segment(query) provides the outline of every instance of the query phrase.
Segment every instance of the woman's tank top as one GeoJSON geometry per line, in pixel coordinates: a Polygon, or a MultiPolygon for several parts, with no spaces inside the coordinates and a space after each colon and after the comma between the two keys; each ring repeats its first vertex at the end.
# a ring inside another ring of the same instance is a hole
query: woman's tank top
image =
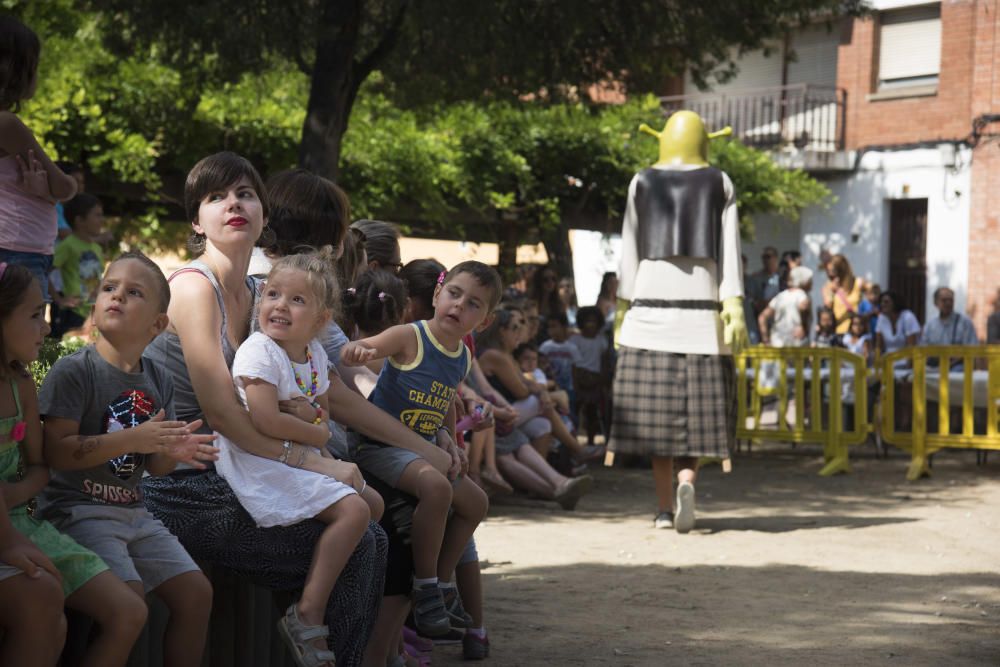
{"type": "MultiPolygon", "coordinates": [[[[204,418],[203,411],[198,402],[184,358],[179,338],[173,331],[164,331],[146,348],[145,356],[160,364],[173,378],[175,413],[178,420],[189,421],[204,418]]],[[[220,332],[223,354],[228,368],[232,368],[236,350],[231,344],[227,333],[228,315],[225,308],[220,284],[208,266],[198,260],[194,260],[171,275],[169,281],[181,273],[194,271],[203,274],[212,285],[222,317],[220,332]]],[[[247,276],[246,283],[253,296],[254,305],[251,309],[251,315],[255,312],[257,299],[256,280],[247,276]]],[[[209,433],[214,429],[206,422],[199,431],[209,433]]]]}
{"type": "Polygon", "coordinates": [[[15,156],[11,155],[0,158],[0,249],[48,255],[52,255],[57,232],[57,216],[55,204],[28,194],[17,185],[20,175],[15,156]]]}

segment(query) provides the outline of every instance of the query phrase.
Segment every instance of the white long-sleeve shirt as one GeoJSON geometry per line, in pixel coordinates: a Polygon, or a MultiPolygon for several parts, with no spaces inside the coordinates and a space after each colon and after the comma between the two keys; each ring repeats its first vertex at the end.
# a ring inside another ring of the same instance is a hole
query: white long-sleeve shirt
{"type": "MultiPolygon", "coordinates": [[[[640,299],[721,301],[729,297],[743,296],[743,281],[738,217],[734,187],[728,175],[722,173],[726,201],[721,223],[721,239],[718,265],[714,259],[677,256],[662,260],[639,260],[637,246],[637,216],[635,206],[636,176],[630,183],[622,233],[623,247],[617,297],[631,301],[640,299]]],[[[723,327],[718,311],[633,306],[626,312],[619,339],[620,344],[633,348],[689,354],[730,355],[732,351],[723,343],[723,327]]],[[[690,170],[700,168],[692,165],[669,165],[657,169],[690,170]]]]}

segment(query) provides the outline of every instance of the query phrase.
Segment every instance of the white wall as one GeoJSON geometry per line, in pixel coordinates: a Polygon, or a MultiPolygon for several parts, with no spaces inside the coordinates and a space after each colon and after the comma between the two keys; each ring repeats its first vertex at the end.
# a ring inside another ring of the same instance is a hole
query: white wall
{"type": "MultiPolygon", "coordinates": [[[[930,316],[937,314],[932,303],[932,293],[938,286],[947,285],[956,291],[956,309],[965,310],[968,280],[968,256],[971,152],[964,148],[957,151],[954,158],[955,168],[945,166],[946,151],[930,148],[904,151],[869,152],[864,155],[858,172],[825,182],[838,199],[829,208],[813,207],[803,214],[801,225],[801,249],[806,266],[817,269],[821,250],[844,254],[849,259],[856,274],[866,279],[878,282],[885,290],[888,286],[889,199],[928,198],[927,249],[927,299],[925,312],[930,316]]],[[[820,289],[825,280],[821,275],[814,282],[814,303],[820,303],[820,289]]]]}
{"type": "Polygon", "coordinates": [[[583,306],[593,305],[596,303],[602,277],[605,272],[619,273],[621,260],[621,238],[620,234],[606,235],[599,232],[584,230],[570,230],[569,237],[573,261],[573,267],[578,305],[583,306]]]}

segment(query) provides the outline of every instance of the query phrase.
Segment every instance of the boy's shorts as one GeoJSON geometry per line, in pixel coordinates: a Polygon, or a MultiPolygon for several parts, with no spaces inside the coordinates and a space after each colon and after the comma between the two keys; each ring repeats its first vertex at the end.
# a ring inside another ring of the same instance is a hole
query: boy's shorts
{"type": "Polygon", "coordinates": [[[474,537],[471,537],[467,543],[459,560],[458,565],[461,565],[478,561],[479,557],[474,537]]]}
{"type": "Polygon", "coordinates": [[[60,530],[99,555],[115,575],[126,582],[140,581],[147,593],[174,577],[188,572],[200,570],[176,537],[157,519],[143,507],[119,507],[107,505],[81,505],[70,506],[63,517],[54,517],[52,521],[60,530]]]}
{"type": "Polygon", "coordinates": [[[409,450],[397,447],[384,445],[365,439],[359,434],[355,432],[349,432],[348,442],[350,458],[358,467],[380,479],[394,488],[398,487],[399,480],[407,466],[415,460],[425,460],[421,456],[409,450]]]}

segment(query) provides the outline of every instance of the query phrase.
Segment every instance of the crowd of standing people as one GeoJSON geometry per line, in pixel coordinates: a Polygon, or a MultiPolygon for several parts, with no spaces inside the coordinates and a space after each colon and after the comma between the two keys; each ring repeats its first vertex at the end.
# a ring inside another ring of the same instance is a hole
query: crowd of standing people
{"type": "Polygon", "coordinates": [[[933,294],[933,302],[938,314],[921,323],[900,294],[891,290],[882,291],[879,284],[856,276],[848,259],[843,253],[825,257],[820,267],[826,279],[821,288],[822,303],[814,304],[810,295],[814,278],[814,272],[801,264],[801,255],[796,251],[788,251],[779,256],[775,248],[766,246],[761,255],[762,268],[745,279],[751,341],[777,347],[815,346],[820,347],[843,347],[863,357],[872,366],[876,357],[914,345],[975,345],[981,342],[1000,343],[1000,292],[996,310],[988,319],[986,341],[981,341],[970,318],[955,309],[955,291],[947,286],[938,287],[933,294]]]}

